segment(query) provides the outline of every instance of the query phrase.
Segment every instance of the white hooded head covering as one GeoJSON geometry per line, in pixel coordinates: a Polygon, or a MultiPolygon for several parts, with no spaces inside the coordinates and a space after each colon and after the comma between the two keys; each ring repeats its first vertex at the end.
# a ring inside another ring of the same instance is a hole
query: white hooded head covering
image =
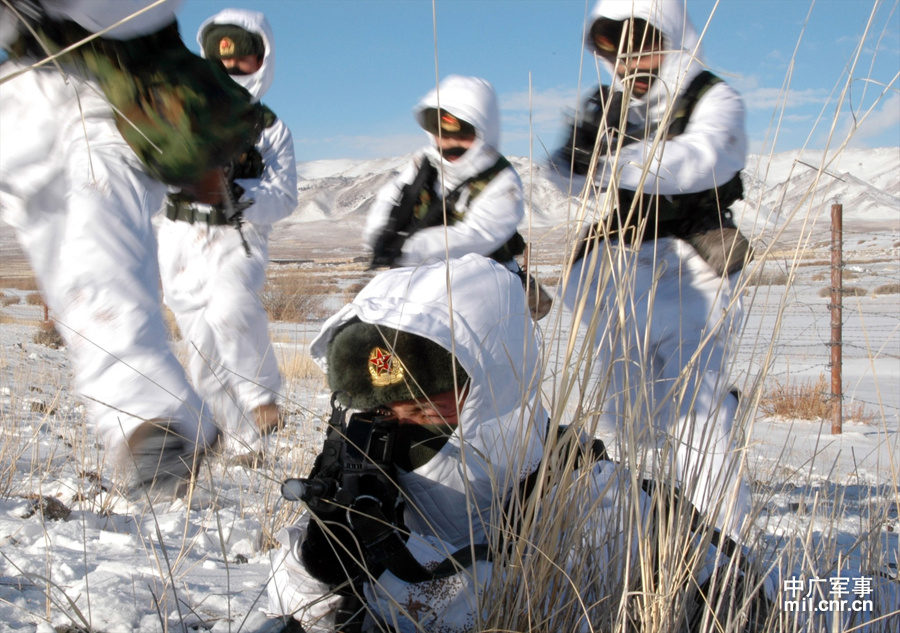
{"type": "MultiPolygon", "coordinates": [[[[698,33],[687,15],[684,0],[600,0],[594,7],[587,22],[584,38],[585,47],[592,53],[598,52],[590,33],[593,25],[600,19],[622,21],[632,18],[641,18],[662,33],[665,52],[657,77],[650,85],[648,92],[639,98],[631,97],[634,102],[647,104],[647,115],[650,121],[661,121],[667,109],[677,96],[687,88],[693,78],[703,70],[704,58],[698,33]]],[[[615,72],[614,64],[604,57],[599,60],[612,76],[613,85],[616,90],[622,90],[622,82],[615,72]]]]}
{"type": "Polygon", "coordinates": [[[116,27],[104,32],[103,37],[121,40],[125,40],[153,33],[175,20],[175,15],[183,0],[162,0],[158,3],[147,0],[117,0],[113,2],[106,0],[67,0],[63,2],[56,0],[38,0],[41,7],[49,16],[62,19],[72,20],[90,32],[94,33],[118,23],[116,27]]]}
{"type": "Polygon", "coordinates": [[[203,34],[206,28],[213,24],[224,24],[237,26],[247,31],[258,34],[262,39],[265,47],[265,54],[261,68],[254,73],[247,75],[232,75],[231,78],[250,92],[253,96],[255,101],[260,101],[270,87],[274,79],[275,63],[275,53],[273,32],[264,14],[257,11],[229,8],[221,11],[202,23],[197,33],[197,41],[203,52],[203,34]]]}
{"type": "Polygon", "coordinates": [[[500,128],[500,114],[498,102],[493,86],[484,79],[470,76],[450,75],[441,81],[437,87],[424,96],[412,111],[419,125],[424,125],[424,113],[426,109],[439,108],[472,125],[476,131],[476,141],[458,160],[452,162],[444,160],[437,148],[435,138],[429,134],[430,145],[424,152],[433,165],[443,170],[443,186],[448,192],[464,181],[492,166],[499,158],[500,128]]]}

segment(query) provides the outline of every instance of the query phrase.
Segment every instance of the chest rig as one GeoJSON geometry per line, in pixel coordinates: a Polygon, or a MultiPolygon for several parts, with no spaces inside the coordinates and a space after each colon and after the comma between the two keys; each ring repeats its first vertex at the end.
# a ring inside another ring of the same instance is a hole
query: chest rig
{"type": "MultiPolygon", "coordinates": [[[[373,265],[392,265],[399,256],[404,242],[415,233],[423,229],[442,225],[451,226],[464,220],[467,208],[498,174],[512,165],[505,157],[501,156],[493,165],[463,182],[442,198],[437,192],[438,169],[424,158],[414,180],[402,190],[400,200],[391,210],[388,222],[375,244],[374,250],[373,265]],[[465,199],[459,203],[465,194],[465,199]]],[[[506,262],[523,253],[526,245],[522,237],[517,231],[504,245],[487,256],[499,262],[506,262]]]]}
{"type": "MultiPolygon", "coordinates": [[[[667,195],[650,194],[619,188],[615,211],[602,223],[591,226],[579,247],[576,260],[584,257],[597,242],[605,237],[614,238],[627,244],[635,244],[664,237],[677,237],[686,241],[720,274],[729,274],[741,269],[751,254],[749,243],[736,227],[729,206],[745,196],[739,172],[721,186],[694,193],[667,195]]],[[[684,133],[697,104],[708,91],[723,80],[708,71],[703,71],[694,78],[686,90],[675,103],[674,113],[666,131],[666,139],[672,139],[684,133]]],[[[637,130],[628,129],[628,134],[619,136],[618,147],[644,139],[655,130],[650,127],[637,130]]],[[[611,98],[609,87],[604,87],[607,98],[611,98]]]]}

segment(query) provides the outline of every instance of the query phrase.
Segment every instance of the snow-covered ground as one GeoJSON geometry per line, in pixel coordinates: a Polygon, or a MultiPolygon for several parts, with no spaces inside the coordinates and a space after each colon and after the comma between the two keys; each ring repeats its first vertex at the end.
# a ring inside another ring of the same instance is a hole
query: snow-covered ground
{"type": "MultiPolygon", "coordinates": [[[[287,428],[270,438],[264,465],[252,470],[219,455],[207,462],[190,499],[153,504],[119,495],[73,386],[68,352],[32,342],[42,310],[25,302],[26,291],[0,287],[6,298],[0,308],[0,631],[88,631],[110,633],[195,630],[250,631],[262,604],[274,533],[300,510],[279,499],[279,484],[284,478],[306,473],[319,446],[329,399],[322,378],[301,362],[318,323],[274,323],[271,330],[286,373],[287,428]]],[[[811,543],[820,560],[865,575],[877,570],[896,573],[898,561],[900,454],[900,293],[875,290],[900,281],[900,205],[884,209],[898,195],[897,168],[900,150],[892,149],[868,162],[848,154],[843,163],[865,163],[870,171],[892,161],[894,177],[856,172],[863,191],[877,184],[878,222],[871,224],[854,212],[850,188],[840,191],[845,205],[846,286],[861,288],[866,294],[846,297],[844,308],[843,373],[846,405],[858,404],[871,414],[863,424],[847,419],[842,435],[830,435],[830,421],[767,418],[755,408],[745,428],[748,471],[753,479],[759,547],[771,558],[799,539],[811,543]]],[[[815,225],[776,189],[792,192],[805,185],[786,186],[791,159],[778,157],[787,166],[755,180],[740,224],[754,227],[759,264],[771,285],[748,285],[745,292],[746,324],[732,371],[747,407],[775,384],[830,376],[830,311],[821,291],[829,286],[827,215],[815,225]]],[[[373,177],[373,166],[332,161],[305,166],[301,188],[329,196],[324,203],[313,195],[274,238],[272,251],[287,259],[350,259],[361,252],[358,240],[345,234],[358,227],[363,207],[343,208],[343,235],[333,236],[334,222],[335,201],[355,199],[347,191],[369,191],[369,186],[403,163],[397,159],[384,159],[373,177]]],[[[558,253],[534,253],[540,272],[552,272],[558,253]]],[[[8,226],[0,229],[0,252],[13,253],[8,226]]],[[[564,326],[547,340],[548,347],[568,333],[564,326]]],[[[823,192],[817,208],[826,208],[834,192],[823,192]]],[[[551,314],[547,321],[567,322],[567,315],[551,314]]]]}

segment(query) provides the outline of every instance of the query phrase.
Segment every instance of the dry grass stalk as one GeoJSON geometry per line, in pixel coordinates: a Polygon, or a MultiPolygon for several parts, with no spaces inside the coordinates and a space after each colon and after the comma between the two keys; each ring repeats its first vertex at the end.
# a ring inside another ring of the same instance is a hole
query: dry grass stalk
{"type": "MultiPolygon", "coordinates": [[[[290,385],[299,381],[304,381],[312,379],[317,380],[324,381],[322,372],[307,352],[288,348],[280,350],[279,366],[282,372],[285,383],[290,385]]],[[[324,388],[324,382],[322,384],[324,388]]]]}

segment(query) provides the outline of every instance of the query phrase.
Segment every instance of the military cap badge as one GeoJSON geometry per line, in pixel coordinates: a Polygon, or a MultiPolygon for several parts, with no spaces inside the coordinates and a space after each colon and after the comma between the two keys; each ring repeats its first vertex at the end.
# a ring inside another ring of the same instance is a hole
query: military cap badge
{"type": "Polygon", "coordinates": [[[226,36],[221,38],[219,42],[219,57],[229,57],[234,55],[236,46],[234,40],[231,38],[226,36]]]}
{"type": "Polygon", "coordinates": [[[368,368],[373,386],[378,387],[386,387],[403,381],[404,377],[404,372],[402,363],[391,352],[376,346],[370,351],[368,359],[368,368]]]}

